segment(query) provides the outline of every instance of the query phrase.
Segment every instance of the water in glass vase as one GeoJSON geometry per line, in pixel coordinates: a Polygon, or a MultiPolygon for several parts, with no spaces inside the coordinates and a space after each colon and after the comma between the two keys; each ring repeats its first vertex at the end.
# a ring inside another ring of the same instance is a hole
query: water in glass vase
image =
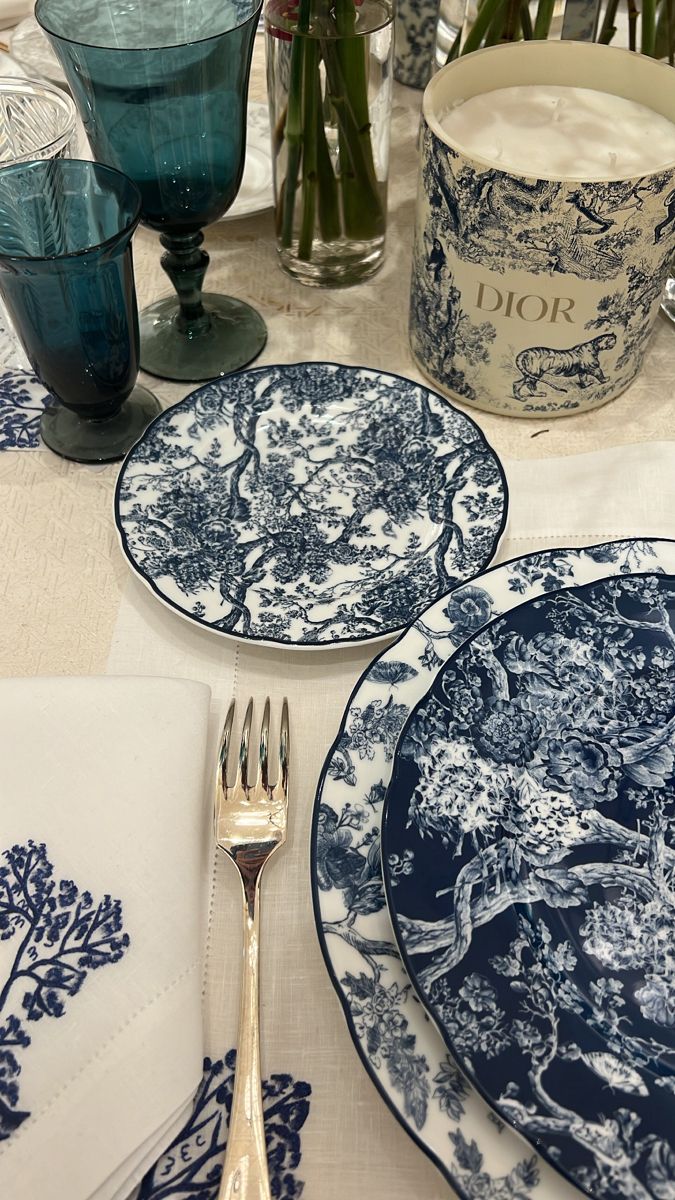
{"type": "Polygon", "coordinates": [[[386,0],[324,0],[268,0],[266,15],[268,84],[273,145],[277,245],[282,266],[301,282],[312,285],[336,286],[353,284],[372,275],[382,263],[385,242],[392,71],[392,8],[386,0]]]}

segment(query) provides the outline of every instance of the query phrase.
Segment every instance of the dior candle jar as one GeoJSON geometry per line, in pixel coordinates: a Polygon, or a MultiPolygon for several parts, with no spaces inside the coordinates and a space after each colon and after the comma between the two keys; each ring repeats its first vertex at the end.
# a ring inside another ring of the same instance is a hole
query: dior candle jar
{"type": "Polygon", "coordinates": [[[487,48],[452,62],[435,76],[424,93],[422,153],[411,284],[410,339],[414,358],[425,375],[451,396],[485,411],[527,417],[569,415],[597,408],[619,395],[633,381],[641,366],[675,248],[675,75],[673,68],[636,53],[592,43],[532,41],[487,48]]]}

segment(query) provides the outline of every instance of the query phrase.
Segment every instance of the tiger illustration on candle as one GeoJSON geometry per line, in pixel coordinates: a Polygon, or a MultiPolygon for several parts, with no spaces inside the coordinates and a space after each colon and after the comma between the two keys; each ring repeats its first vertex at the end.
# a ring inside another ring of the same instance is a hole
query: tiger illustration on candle
{"type": "Polygon", "coordinates": [[[599,335],[585,342],[566,349],[559,349],[543,346],[528,347],[517,354],[515,364],[522,376],[513,383],[513,394],[516,399],[522,400],[545,396],[547,392],[539,390],[540,384],[551,388],[556,391],[568,391],[567,384],[553,382],[559,380],[575,384],[579,388],[585,389],[595,384],[602,384],[608,382],[600,362],[600,353],[613,349],[617,340],[616,335],[610,332],[599,335]]]}

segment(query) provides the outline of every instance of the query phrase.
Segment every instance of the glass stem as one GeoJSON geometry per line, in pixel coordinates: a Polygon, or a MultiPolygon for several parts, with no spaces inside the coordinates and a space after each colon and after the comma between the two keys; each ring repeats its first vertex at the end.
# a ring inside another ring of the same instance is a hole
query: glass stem
{"type": "Polygon", "coordinates": [[[166,250],[161,259],[161,265],[169,277],[178,295],[180,309],[176,319],[176,325],[181,332],[192,333],[207,329],[210,325],[210,319],[202,304],[202,289],[205,275],[209,262],[209,256],[201,247],[203,236],[201,230],[187,234],[161,234],[160,241],[166,250]]]}

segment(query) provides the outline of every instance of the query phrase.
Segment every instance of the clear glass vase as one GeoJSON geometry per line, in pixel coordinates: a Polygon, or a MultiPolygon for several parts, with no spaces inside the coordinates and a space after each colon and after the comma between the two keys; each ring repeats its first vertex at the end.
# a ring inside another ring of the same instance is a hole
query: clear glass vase
{"type": "Polygon", "coordinates": [[[474,7],[474,19],[476,0],[441,0],[436,30],[435,59],[435,66],[438,70],[446,64],[457,37],[462,31],[470,7],[474,7]]]}
{"type": "Polygon", "coordinates": [[[281,267],[303,283],[316,286],[351,285],[372,275],[382,263],[385,241],[393,46],[392,7],[388,0],[268,0],[266,11],[268,93],[272,133],[277,243],[281,267]]]}

